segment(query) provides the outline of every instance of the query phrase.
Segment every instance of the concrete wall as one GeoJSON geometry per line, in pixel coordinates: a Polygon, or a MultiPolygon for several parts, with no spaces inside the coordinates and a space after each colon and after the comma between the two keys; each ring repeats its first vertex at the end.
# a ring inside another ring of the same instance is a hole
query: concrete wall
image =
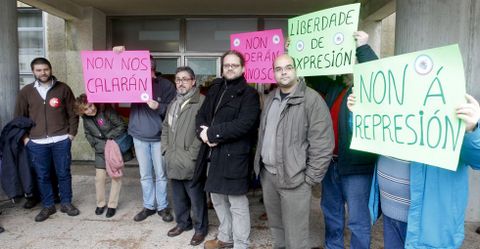
{"type": "Polygon", "coordinates": [[[13,118],[16,96],[18,92],[19,77],[18,56],[18,43],[17,20],[17,4],[15,0],[0,0],[0,33],[1,31],[0,40],[0,80],[1,84],[0,95],[1,102],[0,107],[0,129],[13,118]]]}
{"type": "MultiPolygon", "coordinates": [[[[66,54],[67,80],[72,88],[76,96],[84,92],[84,87],[81,61],[80,54],[81,50],[104,50],[106,42],[106,18],[105,14],[98,10],[93,8],[83,8],[83,18],[65,22],[66,30],[66,54]]],[[[78,134],[72,147],[72,157],[76,160],[93,160],[94,156],[93,151],[85,138],[83,128],[83,121],[80,121],[80,125],[78,134]]]]}
{"type": "Polygon", "coordinates": [[[50,14],[45,14],[46,42],[46,56],[50,61],[52,65],[54,75],[59,79],[63,81],[66,81],[68,73],[67,74],[66,55],[66,47],[65,24],[65,20],[50,14]]]}
{"type": "MultiPolygon", "coordinates": [[[[395,53],[400,54],[457,43],[459,44],[463,56],[467,86],[467,92],[473,95],[480,101],[480,81],[479,83],[480,74],[480,33],[480,2],[476,0],[450,1],[440,0],[431,0],[427,1],[415,0],[405,0],[403,1],[397,1],[396,26],[395,53]]],[[[471,171],[470,178],[470,188],[469,205],[467,209],[466,218],[467,221],[480,221],[480,198],[479,194],[480,186],[480,173],[471,171]]]]}

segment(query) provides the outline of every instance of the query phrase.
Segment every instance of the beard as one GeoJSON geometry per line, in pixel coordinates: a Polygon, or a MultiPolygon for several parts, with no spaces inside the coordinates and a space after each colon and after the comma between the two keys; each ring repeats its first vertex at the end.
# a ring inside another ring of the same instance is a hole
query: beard
{"type": "Polygon", "coordinates": [[[43,75],[39,77],[35,76],[34,76],[36,80],[42,83],[47,83],[51,81],[52,80],[52,76],[51,75],[45,76],[47,75],[43,75]],[[46,78],[44,77],[48,78],[46,80],[42,80],[42,78],[46,78]]]}

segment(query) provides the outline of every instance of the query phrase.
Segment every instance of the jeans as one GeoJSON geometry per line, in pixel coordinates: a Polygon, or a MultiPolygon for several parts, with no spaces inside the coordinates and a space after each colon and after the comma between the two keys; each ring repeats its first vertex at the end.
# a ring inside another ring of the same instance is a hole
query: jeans
{"type": "Polygon", "coordinates": [[[140,173],[143,196],[143,204],[145,208],[152,210],[156,210],[160,211],[168,206],[167,195],[167,180],[164,165],[162,164],[161,145],[161,141],[154,142],[142,141],[138,139],[134,138],[134,144],[137,160],[138,160],[140,173]]]}
{"type": "Polygon", "coordinates": [[[197,184],[192,188],[193,180],[178,180],[172,179],[171,181],[173,204],[177,225],[183,229],[187,229],[193,225],[196,233],[207,235],[208,231],[208,210],[206,202],[206,195],[201,184],[197,184]],[[190,214],[192,210],[194,221],[193,223],[190,214]]]}
{"type": "Polygon", "coordinates": [[[312,187],[305,182],[293,189],[285,189],[279,188],[280,184],[277,177],[266,170],[262,168],[261,175],[261,179],[264,205],[268,218],[268,222],[274,243],[273,248],[284,248],[309,249],[309,226],[311,198],[312,187]]]}
{"type": "Polygon", "coordinates": [[[211,193],[211,199],[216,213],[220,223],[218,230],[219,232],[217,238],[218,239],[224,242],[234,242],[234,249],[247,249],[249,245],[250,227],[250,222],[249,203],[246,195],[228,195],[213,193],[211,193]]]}
{"type": "Polygon", "coordinates": [[[387,216],[383,215],[384,237],[384,249],[401,249],[405,248],[405,243],[407,227],[407,223],[390,218],[387,216]]]}
{"type": "Polygon", "coordinates": [[[60,195],[61,204],[67,204],[72,202],[72,180],[70,168],[71,164],[71,139],[66,139],[55,143],[45,144],[37,144],[31,141],[28,142],[26,147],[28,151],[30,161],[35,171],[41,196],[42,204],[45,207],[52,207],[54,204],[54,200],[51,177],[52,170],[54,170],[57,176],[60,195]]]}
{"type": "Polygon", "coordinates": [[[337,249],[344,248],[345,203],[347,204],[348,212],[348,227],[351,231],[352,235],[351,237],[350,248],[355,249],[359,248],[366,249],[370,248],[371,232],[371,223],[368,205],[372,175],[368,174],[356,175],[347,175],[341,176],[338,172],[337,163],[332,161],[326,174],[322,182],[322,194],[321,207],[324,215],[325,223],[325,244],[327,249],[337,249]]]}

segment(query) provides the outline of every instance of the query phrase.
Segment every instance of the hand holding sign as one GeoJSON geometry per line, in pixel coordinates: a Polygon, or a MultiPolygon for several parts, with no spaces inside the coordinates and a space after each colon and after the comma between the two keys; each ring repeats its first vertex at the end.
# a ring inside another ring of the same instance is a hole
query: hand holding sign
{"type": "Polygon", "coordinates": [[[367,33],[363,31],[358,31],[354,32],[353,36],[356,42],[356,46],[357,48],[362,46],[368,44],[368,41],[369,37],[367,33]]]}
{"type": "Polygon", "coordinates": [[[349,95],[347,99],[347,106],[350,111],[353,112],[353,108],[356,102],[356,98],[354,94],[353,93],[349,95]]]}
{"type": "Polygon", "coordinates": [[[460,105],[456,110],[457,117],[461,119],[465,122],[465,129],[468,133],[469,132],[473,131],[476,127],[480,120],[480,106],[477,100],[470,95],[466,94],[467,103],[460,105]]]}
{"type": "Polygon", "coordinates": [[[118,54],[124,52],[126,50],[125,46],[114,46],[112,50],[113,52],[118,54]]]}
{"type": "Polygon", "coordinates": [[[153,110],[154,110],[158,109],[159,105],[159,103],[157,101],[150,99],[147,102],[147,104],[149,107],[150,108],[153,110]]]}

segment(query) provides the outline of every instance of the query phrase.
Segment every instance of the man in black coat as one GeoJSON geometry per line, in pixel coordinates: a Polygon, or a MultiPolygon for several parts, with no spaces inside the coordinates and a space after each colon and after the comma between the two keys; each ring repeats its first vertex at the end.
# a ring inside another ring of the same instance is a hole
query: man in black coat
{"type": "Polygon", "coordinates": [[[248,248],[250,229],[250,219],[248,201],[247,196],[250,170],[249,159],[257,128],[260,109],[259,96],[255,89],[247,85],[244,75],[245,67],[245,61],[242,55],[236,51],[227,51],[222,57],[222,78],[216,79],[208,92],[204,102],[197,115],[196,120],[197,133],[203,141],[197,161],[194,181],[198,183],[205,183],[205,191],[210,192],[216,213],[220,221],[219,233],[216,239],[205,242],[206,249],[231,247],[240,248],[248,248]]]}

